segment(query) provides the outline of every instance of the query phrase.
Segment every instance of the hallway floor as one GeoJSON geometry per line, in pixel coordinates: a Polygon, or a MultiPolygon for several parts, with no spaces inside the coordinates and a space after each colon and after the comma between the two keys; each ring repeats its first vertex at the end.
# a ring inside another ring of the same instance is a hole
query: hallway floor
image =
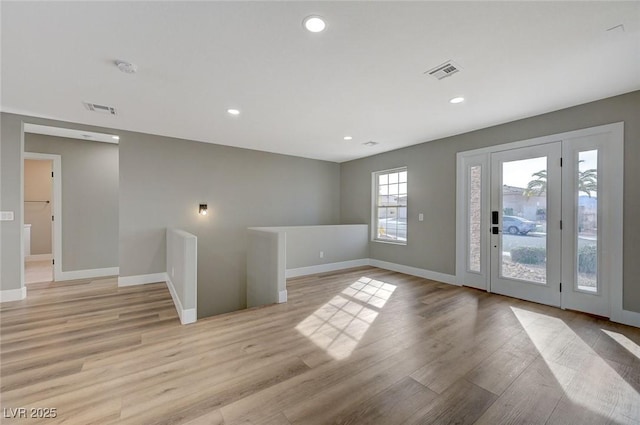
{"type": "Polygon", "coordinates": [[[51,282],[53,279],[53,266],[51,260],[44,260],[40,261],[31,261],[25,262],[25,284],[37,283],[44,282],[51,282]]]}

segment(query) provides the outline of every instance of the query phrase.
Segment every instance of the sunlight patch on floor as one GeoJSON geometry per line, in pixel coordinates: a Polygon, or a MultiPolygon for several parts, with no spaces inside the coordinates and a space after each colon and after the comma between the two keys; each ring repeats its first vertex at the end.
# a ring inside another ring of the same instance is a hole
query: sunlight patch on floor
{"type": "Polygon", "coordinates": [[[511,306],[512,310],[538,351],[570,402],[579,405],[586,410],[627,424],[630,418],[640,419],[640,394],[604,359],[585,342],[561,319],[511,306]],[[611,403],[610,397],[618,398],[615,403],[611,403]],[[576,365],[588,365],[577,369],[576,365]],[[606,391],[602,390],[606,383],[606,391]]]}
{"type": "Polygon", "coordinates": [[[628,338],[622,334],[616,332],[610,331],[603,329],[600,330],[603,332],[614,340],[637,358],[640,359],[640,347],[628,338]]]}
{"type": "Polygon", "coordinates": [[[382,308],[386,303],[396,288],[396,286],[369,278],[361,277],[360,279],[341,292],[343,294],[357,300],[378,308],[382,308]]]}
{"type": "Polygon", "coordinates": [[[366,332],[379,314],[379,309],[383,308],[395,290],[397,286],[365,277],[362,277],[356,281],[297,325],[296,329],[335,359],[340,360],[348,357],[353,351],[366,332]]]}

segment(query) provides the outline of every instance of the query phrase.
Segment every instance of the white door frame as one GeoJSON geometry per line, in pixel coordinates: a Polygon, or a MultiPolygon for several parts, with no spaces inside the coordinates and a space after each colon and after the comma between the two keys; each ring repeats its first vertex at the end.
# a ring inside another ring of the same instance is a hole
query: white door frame
{"type": "MultiPolygon", "coordinates": [[[[23,165],[25,160],[48,160],[52,161],[53,171],[53,182],[52,189],[53,209],[52,213],[54,217],[52,229],[52,252],[54,263],[53,267],[54,273],[54,281],[62,280],[62,220],[62,201],[61,166],[61,155],[29,152],[23,152],[23,165]]],[[[24,196],[24,164],[23,166],[22,191],[24,196]]],[[[21,258],[23,266],[25,261],[23,248],[21,251],[21,258]]],[[[22,274],[22,279],[21,286],[25,287],[24,278],[24,274],[22,274]]],[[[24,224],[24,209],[23,207],[22,221],[24,224]]]]}
{"type": "MultiPolygon", "coordinates": [[[[467,227],[466,223],[467,183],[465,179],[466,170],[465,165],[470,157],[481,158],[483,154],[489,159],[490,153],[572,139],[609,132],[610,136],[608,147],[612,163],[617,164],[610,172],[610,179],[616,182],[611,189],[608,200],[613,204],[607,205],[608,212],[605,218],[609,223],[608,230],[611,236],[608,240],[608,246],[602,248],[608,250],[607,257],[610,261],[610,265],[605,272],[609,275],[602,278],[609,281],[610,317],[612,321],[640,327],[640,313],[624,310],[623,302],[623,206],[624,122],[609,124],[503,144],[457,153],[457,189],[456,252],[456,282],[461,285],[466,285],[466,278],[468,274],[466,263],[466,235],[467,227]]],[[[489,291],[489,256],[485,256],[483,265],[487,279],[485,286],[489,291]]],[[[490,218],[486,216],[485,221],[490,218]]]]}

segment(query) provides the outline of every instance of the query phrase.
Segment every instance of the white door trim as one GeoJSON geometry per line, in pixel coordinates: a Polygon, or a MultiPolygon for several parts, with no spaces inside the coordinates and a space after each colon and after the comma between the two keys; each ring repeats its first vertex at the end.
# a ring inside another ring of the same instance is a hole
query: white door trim
{"type": "Polygon", "coordinates": [[[465,178],[464,174],[465,170],[463,166],[465,158],[507,150],[604,133],[611,133],[611,155],[617,159],[611,179],[619,182],[616,192],[611,195],[610,201],[619,206],[613,214],[615,224],[611,229],[612,234],[610,240],[615,242],[611,249],[609,257],[613,260],[609,271],[610,275],[609,291],[611,310],[610,320],[636,326],[640,326],[640,313],[624,310],[623,305],[623,195],[624,122],[609,124],[540,137],[461,152],[457,153],[457,211],[456,230],[457,234],[456,253],[456,279],[459,284],[464,284],[464,277],[461,273],[460,263],[465,264],[466,260],[466,248],[461,243],[461,235],[465,230],[465,222],[466,218],[462,213],[466,202],[463,182],[465,178]]]}
{"type": "MultiPolygon", "coordinates": [[[[53,165],[53,171],[54,175],[52,188],[53,208],[53,215],[54,217],[52,229],[52,253],[54,261],[54,280],[62,280],[62,206],[61,161],[61,155],[29,152],[23,152],[23,163],[25,159],[40,160],[51,160],[53,165]]],[[[24,172],[23,170],[22,183],[23,199],[24,197],[24,172]]],[[[21,250],[21,255],[22,265],[25,261],[24,254],[24,250],[21,250]]],[[[24,287],[24,274],[22,274],[21,282],[21,286],[24,287]]],[[[24,207],[22,210],[22,223],[24,223],[24,207]]]]}

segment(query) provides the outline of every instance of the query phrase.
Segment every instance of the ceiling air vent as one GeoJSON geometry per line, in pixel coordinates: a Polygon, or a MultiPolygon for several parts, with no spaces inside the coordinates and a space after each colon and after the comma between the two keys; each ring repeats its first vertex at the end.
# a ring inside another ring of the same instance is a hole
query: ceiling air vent
{"type": "Polygon", "coordinates": [[[460,71],[460,67],[452,61],[448,61],[432,69],[425,72],[425,73],[439,80],[441,80],[454,74],[460,71]]]}
{"type": "Polygon", "coordinates": [[[369,147],[372,147],[378,144],[378,143],[373,141],[369,141],[362,144],[369,147]]]}
{"type": "Polygon", "coordinates": [[[87,102],[83,102],[83,104],[87,110],[103,114],[112,115],[116,115],[116,109],[113,107],[102,105],[87,102]]]}

